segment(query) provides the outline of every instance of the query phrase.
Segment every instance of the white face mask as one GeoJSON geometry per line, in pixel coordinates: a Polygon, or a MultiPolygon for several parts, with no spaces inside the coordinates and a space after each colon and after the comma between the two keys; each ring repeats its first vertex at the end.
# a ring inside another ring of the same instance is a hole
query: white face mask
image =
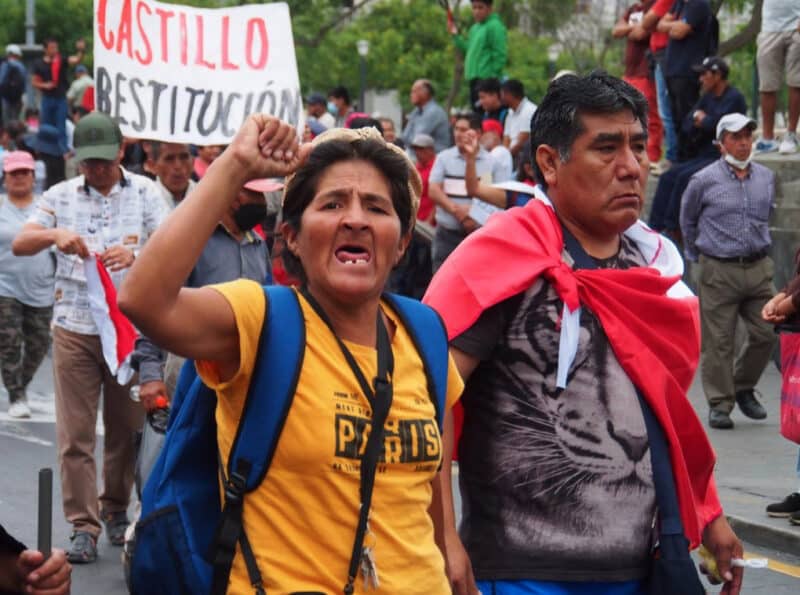
{"type": "Polygon", "coordinates": [[[738,169],[743,170],[747,169],[751,161],[752,157],[752,151],[745,160],[739,160],[729,153],[724,156],[725,161],[734,167],[738,169]]]}

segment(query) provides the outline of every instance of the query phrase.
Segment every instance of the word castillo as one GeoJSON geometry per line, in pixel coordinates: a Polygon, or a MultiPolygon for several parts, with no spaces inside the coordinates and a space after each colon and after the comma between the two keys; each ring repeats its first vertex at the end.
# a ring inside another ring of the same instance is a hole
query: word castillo
{"type": "Polygon", "coordinates": [[[108,0],[98,0],[96,17],[98,38],[106,50],[126,55],[144,66],[151,65],[155,60],[167,64],[177,61],[184,66],[191,65],[208,69],[234,71],[244,67],[255,70],[262,70],[269,60],[269,39],[264,18],[248,18],[242,31],[238,26],[231,32],[231,16],[206,19],[203,14],[183,12],[180,6],[154,6],[142,0],[124,0],[116,29],[112,30],[108,17],[108,0]],[[205,39],[220,39],[220,56],[210,57],[205,55],[205,39]],[[171,54],[170,40],[177,40],[177,54],[171,54]],[[239,62],[231,56],[243,56],[244,64],[239,62]]]}

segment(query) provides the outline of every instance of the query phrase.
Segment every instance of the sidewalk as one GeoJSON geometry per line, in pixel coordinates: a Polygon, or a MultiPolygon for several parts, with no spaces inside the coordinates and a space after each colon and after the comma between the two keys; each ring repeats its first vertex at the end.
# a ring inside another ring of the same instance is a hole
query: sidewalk
{"type": "Polygon", "coordinates": [[[690,399],[704,424],[717,455],[716,480],[723,507],[739,537],[754,544],[800,556],[800,526],[791,526],[787,520],[767,517],[765,510],[767,504],[781,500],[792,491],[800,488],[800,480],[795,472],[799,446],[780,437],[779,425],[780,393],[781,377],[775,366],[770,362],[757,388],[763,395],[763,403],[768,412],[768,418],[762,422],[745,418],[736,408],[732,415],[735,425],[734,430],[715,430],[707,427],[708,410],[698,374],[690,391],[690,399]]]}
{"type": "MultiPolygon", "coordinates": [[[[750,420],[735,409],[731,417],[736,424],[734,430],[714,430],[707,427],[708,410],[698,373],[690,390],[689,398],[704,425],[717,454],[716,480],[723,507],[738,535],[745,540],[755,544],[800,556],[800,526],[790,525],[786,519],[774,519],[767,516],[765,510],[767,504],[781,500],[792,491],[800,488],[800,481],[795,472],[799,446],[791,443],[780,436],[779,419],[781,377],[774,365],[770,362],[757,388],[763,394],[763,403],[768,412],[768,418],[763,421],[750,420]]],[[[47,356],[29,388],[29,399],[35,413],[34,420],[43,423],[54,423],[52,376],[52,360],[47,356]]],[[[0,420],[5,419],[7,397],[4,389],[0,385],[0,420]]],[[[98,418],[98,434],[102,434],[102,422],[98,418]]]]}

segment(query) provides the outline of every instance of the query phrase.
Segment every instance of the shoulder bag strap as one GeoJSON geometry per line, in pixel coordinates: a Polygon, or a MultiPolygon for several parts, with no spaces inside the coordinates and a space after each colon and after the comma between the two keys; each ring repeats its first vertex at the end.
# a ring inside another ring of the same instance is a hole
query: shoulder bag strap
{"type": "Polygon", "coordinates": [[[378,460],[383,453],[384,425],[391,407],[393,396],[392,377],[394,369],[394,360],[388,333],[379,309],[376,322],[377,342],[377,373],[371,388],[354,357],[335,331],[327,315],[307,288],[303,287],[301,291],[306,299],[318,315],[328,326],[370,404],[372,411],[371,430],[361,459],[360,472],[360,499],[359,514],[348,571],[347,582],[343,588],[345,595],[351,595],[354,591],[354,582],[365,554],[363,544],[368,527],[369,514],[378,460]]]}

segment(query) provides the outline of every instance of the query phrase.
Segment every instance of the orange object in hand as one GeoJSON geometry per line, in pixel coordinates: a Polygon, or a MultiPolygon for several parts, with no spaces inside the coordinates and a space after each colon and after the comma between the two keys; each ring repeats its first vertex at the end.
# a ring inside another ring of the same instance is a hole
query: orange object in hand
{"type": "Polygon", "coordinates": [[[155,401],[155,405],[157,409],[165,409],[168,407],[169,403],[166,397],[164,396],[158,396],[155,401]]]}

